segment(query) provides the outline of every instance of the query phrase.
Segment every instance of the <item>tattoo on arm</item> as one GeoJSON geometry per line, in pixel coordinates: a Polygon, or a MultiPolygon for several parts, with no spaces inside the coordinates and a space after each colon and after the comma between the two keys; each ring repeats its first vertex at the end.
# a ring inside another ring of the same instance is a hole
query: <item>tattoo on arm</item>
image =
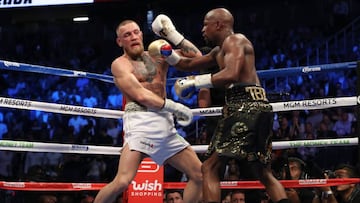
{"type": "Polygon", "coordinates": [[[197,52],[197,49],[192,46],[183,46],[181,49],[183,53],[192,53],[197,54],[198,50],[197,52]]]}

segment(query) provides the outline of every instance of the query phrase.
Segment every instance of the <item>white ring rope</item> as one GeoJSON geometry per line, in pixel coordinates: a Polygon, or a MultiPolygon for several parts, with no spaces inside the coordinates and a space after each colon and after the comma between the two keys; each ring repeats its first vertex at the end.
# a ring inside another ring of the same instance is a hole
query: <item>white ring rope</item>
{"type": "MultiPolygon", "coordinates": [[[[49,112],[66,114],[79,115],[118,119],[122,117],[124,113],[123,111],[77,106],[49,103],[2,97],[0,97],[0,107],[45,111],[49,112]]],[[[0,140],[0,150],[28,151],[39,152],[79,153],[90,154],[99,154],[116,155],[120,154],[121,147],[110,147],[68,144],[43,143],[39,142],[13,141],[5,140],[0,140]]],[[[310,100],[294,101],[270,103],[273,107],[274,112],[298,110],[319,109],[347,106],[356,106],[359,99],[354,96],[352,97],[328,98],[310,100]]],[[[273,149],[279,149],[305,147],[345,146],[354,145],[358,145],[358,138],[342,138],[338,139],[326,139],[308,140],[284,141],[272,142],[273,149]]],[[[202,108],[192,109],[193,114],[196,116],[212,116],[221,115],[222,107],[214,107],[210,108],[202,108]]],[[[192,147],[198,153],[206,152],[208,145],[197,145],[192,147]]]]}
{"type": "MultiPolygon", "coordinates": [[[[33,110],[37,110],[56,113],[90,116],[108,118],[113,118],[117,119],[123,116],[124,111],[95,108],[68,105],[42,102],[26,100],[10,98],[0,97],[0,107],[14,108],[21,109],[33,110]]],[[[321,99],[307,100],[295,101],[281,102],[271,103],[274,112],[286,111],[301,110],[305,110],[322,109],[338,107],[349,106],[356,106],[359,99],[354,96],[352,97],[326,98],[321,99]]],[[[211,108],[198,108],[192,109],[194,116],[216,116],[221,114],[222,107],[213,107],[211,108]]]]}
{"type": "MultiPolygon", "coordinates": [[[[121,147],[101,146],[82,145],[72,144],[62,144],[52,143],[34,142],[22,141],[0,140],[0,150],[20,151],[41,152],[67,153],[82,154],[93,154],[116,155],[120,154],[121,147]]],[[[358,138],[356,137],[354,138],[347,138],[325,139],[307,140],[285,141],[276,141],[272,142],[273,149],[285,149],[289,148],[310,147],[342,146],[352,146],[358,144],[358,138]]],[[[193,145],[192,148],[198,153],[203,153],[207,151],[209,145],[193,145]]]]}

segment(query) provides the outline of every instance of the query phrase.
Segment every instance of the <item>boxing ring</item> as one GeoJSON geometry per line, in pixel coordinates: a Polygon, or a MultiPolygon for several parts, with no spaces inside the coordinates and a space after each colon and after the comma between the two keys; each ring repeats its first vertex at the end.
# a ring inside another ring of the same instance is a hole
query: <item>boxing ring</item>
{"type": "MultiPolygon", "coordinates": [[[[27,110],[35,110],[62,114],[77,115],[115,119],[120,119],[123,115],[123,111],[62,104],[50,103],[5,97],[0,97],[0,107],[7,108],[27,110]]],[[[119,155],[121,147],[98,146],[90,145],[68,144],[37,142],[20,141],[10,140],[0,140],[0,150],[31,152],[49,152],[94,155],[119,155]]],[[[279,102],[270,103],[273,107],[274,112],[281,112],[299,110],[306,110],[325,109],[329,108],[355,106],[359,113],[360,95],[360,83],[358,79],[356,96],[341,97],[333,98],[324,98],[308,100],[279,102]]],[[[107,183],[76,183],[54,182],[12,182],[0,180],[0,190],[25,191],[96,191],[102,188],[107,183]]],[[[0,60],[0,70],[28,72],[77,78],[82,77],[109,83],[113,83],[113,79],[111,76],[85,72],[35,65],[0,60]]],[[[352,69],[356,69],[358,77],[360,74],[360,62],[347,62],[345,63],[338,63],[299,67],[286,68],[275,70],[258,71],[259,78],[268,78],[296,75],[302,75],[352,69]]],[[[349,146],[359,146],[359,135],[355,137],[349,137],[330,139],[300,140],[286,141],[274,141],[272,144],[274,150],[304,147],[326,147],[349,146]]],[[[279,180],[285,188],[314,187],[332,186],[343,184],[360,183],[360,178],[349,178],[345,179],[317,179],[295,180],[279,180]]],[[[245,189],[262,189],[264,188],[259,181],[221,181],[221,188],[226,189],[242,188],[245,189]]],[[[221,107],[214,107],[212,108],[198,108],[192,109],[194,116],[217,116],[221,114],[221,107]]],[[[163,190],[170,189],[181,189],[185,187],[186,182],[163,182],[163,190]]],[[[204,153],[207,149],[207,145],[193,145],[194,150],[198,153],[204,153]]],[[[357,128],[359,131],[360,125],[360,119],[357,119],[357,128]]],[[[177,79],[169,79],[167,83],[171,84],[177,79]]]]}

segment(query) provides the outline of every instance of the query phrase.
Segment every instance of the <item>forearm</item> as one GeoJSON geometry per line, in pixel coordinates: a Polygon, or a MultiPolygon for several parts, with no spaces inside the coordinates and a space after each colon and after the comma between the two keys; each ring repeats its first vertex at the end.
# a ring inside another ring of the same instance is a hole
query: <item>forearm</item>
{"type": "Polygon", "coordinates": [[[186,57],[181,57],[181,58],[178,63],[174,65],[175,68],[182,71],[199,71],[204,69],[205,68],[212,67],[216,65],[217,65],[216,61],[211,59],[211,57],[209,56],[203,56],[199,57],[192,57],[194,58],[186,57]]]}
{"type": "Polygon", "coordinates": [[[185,39],[176,47],[180,48],[180,55],[187,57],[193,58],[192,57],[202,56],[201,52],[193,43],[186,39],[185,39]]]}
{"type": "Polygon", "coordinates": [[[151,91],[144,88],[142,90],[138,91],[137,92],[132,99],[142,105],[148,108],[148,109],[159,110],[163,108],[164,104],[164,98],[162,98],[152,92],[151,91]]]}

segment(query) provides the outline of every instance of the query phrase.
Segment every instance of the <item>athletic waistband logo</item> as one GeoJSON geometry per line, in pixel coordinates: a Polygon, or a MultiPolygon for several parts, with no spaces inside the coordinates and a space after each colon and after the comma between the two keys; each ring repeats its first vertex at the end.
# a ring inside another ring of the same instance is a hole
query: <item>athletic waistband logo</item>
{"type": "Polygon", "coordinates": [[[249,93],[250,93],[251,96],[254,101],[267,101],[266,94],[265,95],[265,90],[261,87],[245,87],[245,91],[249,93]]]}

